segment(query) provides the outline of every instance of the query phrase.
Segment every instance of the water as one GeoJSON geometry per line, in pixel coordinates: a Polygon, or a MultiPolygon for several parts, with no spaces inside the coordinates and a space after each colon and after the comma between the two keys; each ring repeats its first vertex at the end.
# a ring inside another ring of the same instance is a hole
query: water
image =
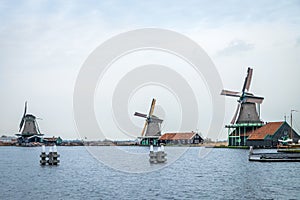
{"type": "MultiPolygon", "coordinates": [[[[199,148],[190,148],[180,159],[163,169],[147,173],[126,173],[112,169],[97,160],[89,154],[85,147],[57,147],[61,157],[61,162],[59,166],[39,166],[39,160],[40,148],[4,147],[0,147],[0,199],[120,199],[300,199],[300,163],[267,163],[251,162],[247,161],[248,150],[224,149],[213,149],[205,158],[199,158],[199,148]]],[[[122,147],[136,151],[145,151],[145,147],[122,147]]],[[[133,167],[135,163],[131,163],[133,167]]]]}

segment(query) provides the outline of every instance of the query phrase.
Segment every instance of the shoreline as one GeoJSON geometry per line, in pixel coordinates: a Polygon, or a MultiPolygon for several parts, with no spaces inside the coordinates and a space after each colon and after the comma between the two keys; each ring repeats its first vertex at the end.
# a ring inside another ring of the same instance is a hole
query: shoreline
{"type": "MultiPolygon", "coordinates": [[[[94,142],[92,143],[81,143],[75,144],[77,143],[65,144],[56,144],[56,146],[64,146],[68,147],[68,146],[72,147],[77,146],[137,146],[148,147],[148,146],[136,144],[137,143],[123,143],[119,144],[113,143],[98,143],[94,142]]],[[[168,144],[163,146],[172,147],[196,147],[215,148],[232,148],[222,143],[206,143],[202,144],[168,144]]],[[[52,146],[55,144],[50,144],[34,143],[23,145],[14,144],[6,143],[2,143],[1,145],[0,143],[0,147],[10,146],[21,147],[40,147],[43,145],[48,146],[52,146]]]]}

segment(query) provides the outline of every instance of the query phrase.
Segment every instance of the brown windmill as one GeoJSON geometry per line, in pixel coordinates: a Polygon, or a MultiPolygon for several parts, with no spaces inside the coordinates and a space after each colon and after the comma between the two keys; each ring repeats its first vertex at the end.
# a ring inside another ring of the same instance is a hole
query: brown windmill
{"type": "Polygon", "coordinates": [[[161,135],[161,124],[163,121],[163,120],[158,118],[157,116],[153,115],[156,102],[156,99],[153,99],[152,101],[148,115],[137,112],[134,113],[134,117],[135,116],[141,117],[146,119],[145,122],[144,126],[142,130],[141,137],[139,138],[143,139],[141,141],[142,144],[147,145],[153,144],[155,145],[157,144],[157,140],[161,135]]]}
{"type": "Polygon", "coordinates": [[[222,90],[221,95],[229,96],[234,97],[238,97],[238,105],[235,113],[233,118],[231,122],[231,124],[252,123],[261,123],[260,116],[260,105],[263,101],[265,97],[262,97],[256,96],[249,92],[252,76],[253,72],[253,68],[248,68],[247,75],[245,79],[243,87],[241,92],[237,92],[226,90],[222,90]],[[257,104],[258,110],[256,107],[257,104]]]}

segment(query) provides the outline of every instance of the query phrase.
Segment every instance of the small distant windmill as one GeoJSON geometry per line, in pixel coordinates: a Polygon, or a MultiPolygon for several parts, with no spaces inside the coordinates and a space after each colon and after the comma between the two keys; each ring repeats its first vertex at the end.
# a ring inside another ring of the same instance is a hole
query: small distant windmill
{"type": "Polygon", "coordinates": [[[39,130],[38,124],[36,120],[37,118],[33,115],[31,114],[27,114],[27,102],[25,102],[24,114],[23,114],[19,127],[19,132],[21,132],[21,136],[27,136],[27,137],[35,135],[42,135],[39,130]]]}
{"type": "Polygon", "coordinates": [[[163,121],[163,120],[158,118],[157,116],[153,115],[154,110],[156,101],[156,99],[153,99],[151,105],[150,110],[148,115],[146,114],[138,113],[140,112],[135,112],[134,115],[135,116],[141,117],[146,119],[143,130],[142,131],[141,135],[142,137],[147,136],[160,136],[161,134],[161,124],[163,121]]]}
{"type": "Polygon", "coordinates": [[[249,92],[253,71],[253,69],[249,67],[247,71],[247,75],[245,79],[243,87],[241,92],[237,92],[226,90],[222,90],[221,95],[229,96],[234,97],[239,97],[238,101],[238,105],[235,113],[233,118],[231,122],[231,124],[250,123],[261,123],[260,116],[260,105],[263,101],[265,97],[262,97],[256,96],[249,92]],[[256,107],[256,103],[258,106],[258,112],[256,108],[256,107]]]}

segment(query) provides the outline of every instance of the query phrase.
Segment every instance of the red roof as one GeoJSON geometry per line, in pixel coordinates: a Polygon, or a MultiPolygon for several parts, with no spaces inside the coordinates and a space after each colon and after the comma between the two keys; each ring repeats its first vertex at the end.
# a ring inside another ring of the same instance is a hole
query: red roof
{"type": "Polygon", "coordinates": [[[159,138],[161,140],[170,140],[177,134],[175,133],[166,133],[159,138]]]}
{"type": "Polygon", "coordinates": [[[161,140],[185,140],[192,139],[192,137],[197,133],[193,132],[187,132],[185,133],[166,133],[159,138],[161,140]]]}
{"type": "Polygon", "coordinates": [[[259,128],[252,132],[251,133],[248,139],[249,140],[262,140],[268,135],[274,135],[279,128],[281,127],[284,122],[270,122],[268,123],[260,128],[259,128]]]}

